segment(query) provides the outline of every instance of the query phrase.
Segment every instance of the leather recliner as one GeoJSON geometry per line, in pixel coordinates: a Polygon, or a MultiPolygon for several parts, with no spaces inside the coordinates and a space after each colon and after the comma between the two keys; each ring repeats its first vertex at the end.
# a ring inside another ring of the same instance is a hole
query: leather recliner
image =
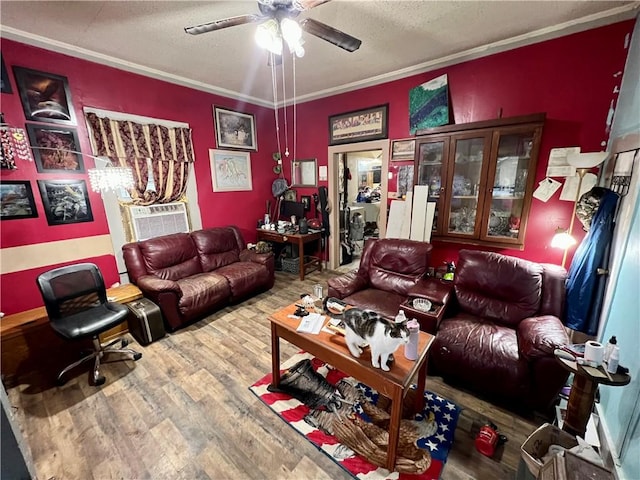
{"type": "Polygon", "coordinates": [[[464,387],[498,400],[502,403],[520,406],[547,414],[569,374],[554,357],[554,349],[570,342],[561,320],[564,305],[566,269],[555,265],[538,263],[490,252],[461,250],[454,281],[453,313],[441,322],[430,353],[429,373],[454,381],[464,387]]]}
{"type": "Polygon", "coordinates": [[[401,239],[370,239],[365,242],[358,270],[328,280],[328,296],[341,299],[350,305],[375,311],[387,319],[394,319],[403,303],[411,296],[421,296],[422,280],[427,273],[432,245],[428,243],[401,239]]]}

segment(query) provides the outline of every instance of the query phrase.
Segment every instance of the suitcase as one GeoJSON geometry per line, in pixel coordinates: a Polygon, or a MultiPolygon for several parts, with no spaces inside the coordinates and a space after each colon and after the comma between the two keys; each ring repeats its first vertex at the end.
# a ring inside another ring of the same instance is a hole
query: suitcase
{"type": "Polygon", "coordinates": [[[127,306],[132,314],[128,319],[128,330],[140,345],[147,345],[165,336],[166,333],[162,316],[160,309],[157,305],[147,298],[144,298],[128,303],[127,306]]]}

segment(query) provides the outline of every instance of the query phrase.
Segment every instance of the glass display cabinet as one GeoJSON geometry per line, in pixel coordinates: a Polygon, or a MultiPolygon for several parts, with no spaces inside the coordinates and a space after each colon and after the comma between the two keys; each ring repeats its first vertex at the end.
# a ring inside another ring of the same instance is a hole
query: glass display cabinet
{"type": "Polygon", "coordinates": [[[458,125],[445,126],[419,131],[416,138],[416,152],[415,185],[428,185],[428,201],[437,204],[432,230],[432,239],[482,245],[522,249],[531,200],[540,141],[545,114],[533,115],[458,125]]]}

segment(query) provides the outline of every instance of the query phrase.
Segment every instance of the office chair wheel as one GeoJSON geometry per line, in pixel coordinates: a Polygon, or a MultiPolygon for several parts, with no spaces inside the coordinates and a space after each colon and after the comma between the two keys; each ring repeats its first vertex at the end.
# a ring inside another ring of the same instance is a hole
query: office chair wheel
{"type": "Polygon", "coordinates": [[[133,356],[133,360],[136,361],[137,361],[142,357],[142,353],[138,352],[136,352],[133,356]]]}
{"type": "Polygon", "coordinates": [[[122,338],[121,343],[121,348],[126,348],[129,343],[128,339],[124,338],[122,338]]]}
{"type": "Polygon", "coordinates": [[[64,376],[62,377],[57,377],[56,381],[56,385],[62,387],[60,386],[64,386],[67,382],[68,381],[64,376]]]}
{"type": "Polygon", "coordinates": [[[100,386],[104,384],[106,380],[105,376],[100,375],[96,376],[94,374],[94,386],[100,386]]]}

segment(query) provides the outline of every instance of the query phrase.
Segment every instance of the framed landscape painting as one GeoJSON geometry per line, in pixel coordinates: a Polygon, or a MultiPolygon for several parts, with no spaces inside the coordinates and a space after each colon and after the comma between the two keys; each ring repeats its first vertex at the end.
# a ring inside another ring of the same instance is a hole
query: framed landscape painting
{"type": "Polygon", "coordinates": [[[214,149],[210,149],[210,159],[212,176],[213,192],[241,191],[248,191],[252,190],[252,183],[250,153],[246,152],[229,151],[214,149]]]}
{"type": "Polygon", "coordinates": [[[30,183],[29,181],[2,181],[0,184],[0,220],[32,218],[38,217],[37,211],[30,183]]]}
{"type": "Polygon", "coordinates": [[[424,83],[410,90],[409,95],[409,112],[410,134],[413,135],[419,130],[445,125],[449,124],[448,79],[446,74],[424,83]]]}
{"type": "Polygon", "coordinates": [[[214,107],[214,112],[215,126],[217,145],[220,148],[230,148],[257,151],[257,145],[255,119],[253,115],[222,108],[218,107],[214,107]]]}
{"type": "Polygon", "coordinates": [[[67,78],[63,76],[42,72],[21,67],[13,66],[15,80],[17,85],[26,119],[33,121],[71,125],[75,125],[76,121],[71,99],[67,78]]]}
{"type": "Polygon", "coordinates": [[[75,173],[84,173],[84,167],[77,134],[76,130],[72,128],[34,124],[27,124],[27,128],[31,146],[33,147],[33,153],[36,163],[37,171],[41,173],[48,173],[64,171],[75,173]]]}
{"type": "Polygon", "coordinates": [[[93,218],[88,195],[86,184],[84,180],[38,180],[38,184],[44,207],[47,220],[49,225],[59,225],[93,221],[93,218]]]}
{"type": "Polygon", "coordinates": [[[329,145],[336,145],[382,139],[387,138],[388,127],[387,123],[388,111],[388,104],[377,106],[362,110],[349,112],[329,117],[329,145]]]}

